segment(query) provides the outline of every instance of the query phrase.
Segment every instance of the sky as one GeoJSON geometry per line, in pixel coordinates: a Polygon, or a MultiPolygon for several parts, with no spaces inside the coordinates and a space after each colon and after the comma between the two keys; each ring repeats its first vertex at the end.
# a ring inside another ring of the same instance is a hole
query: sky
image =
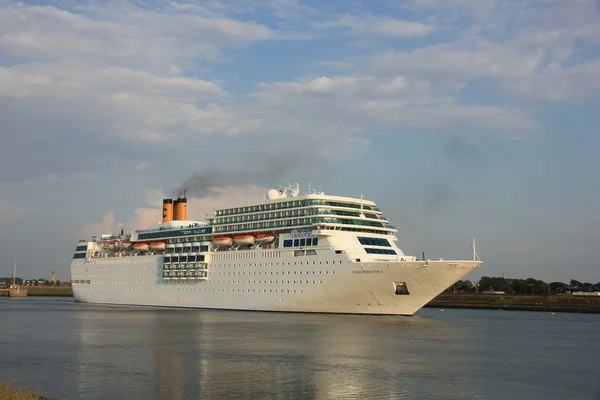
{"type": "Polygon", "coordinates": [[[483,265],[467,278],[477,280],[482,276],[532,277],[548,281],[600,281],[600,265],[595,251],[600,242],[600,130],[600,2],[593,0],[353,0],[313,1],[287,0],[155,1],[0,1],[0,275],[8,276],[16,259],[19,277],[48,278],[53,269],[60,280],[69,280],[69,266],[77,240],[92,234],[145,228],[161,218],[161,199],[188,186],[189,219],[204,220],[215,208],[261,201],[267,189],[299,182],[303,193],[310,184],[328,194],[373,199],[398,229],[398,244],[405,253],[429,258],[470,259],[470,242],[474,236],[483,265]],[[196,191],[198,181],[212,188],[207,191],[196,191]]]}

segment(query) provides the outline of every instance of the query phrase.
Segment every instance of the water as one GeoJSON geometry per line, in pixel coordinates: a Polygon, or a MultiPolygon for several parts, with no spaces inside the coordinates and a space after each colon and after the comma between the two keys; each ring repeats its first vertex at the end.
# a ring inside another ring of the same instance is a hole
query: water
{"type": "Polygon", "coordinates": [[[474,310],[455,310],[423,309],[414,317],[385,317],[131,308],[76,304],[70,299],[23,298],[19,299],[0,299],[0,380],[13,379],[20,385],[36,385],[47,395],[71,399],[376,399],[600,399],[600,374],[597,367],[600,354],[600,315],[474,310]]]}

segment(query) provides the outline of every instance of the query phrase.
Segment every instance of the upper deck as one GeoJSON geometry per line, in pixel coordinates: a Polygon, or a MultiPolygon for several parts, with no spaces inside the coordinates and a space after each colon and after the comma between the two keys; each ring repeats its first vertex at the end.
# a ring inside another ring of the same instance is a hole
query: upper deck
{"type": "Polygon", "coordinates": [[[398,230],[383,216],[381,211],[374,202],[360,198],[354,198],[326,195],[322,193],[311,193],[303,195],[298,195],[299,191],[297,185],[282,191],[270,190],[263,202],[242,206],[214,210],[214,218],[208,218],[215,234],[229,233],[249,230],[253,231],[276,230],[312,226],[319,230],[330,229],[392,235],[398,230]]]}

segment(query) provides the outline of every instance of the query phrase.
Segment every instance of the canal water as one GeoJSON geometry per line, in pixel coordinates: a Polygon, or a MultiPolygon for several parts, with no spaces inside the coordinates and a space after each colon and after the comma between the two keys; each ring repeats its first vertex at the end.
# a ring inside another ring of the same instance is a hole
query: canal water
{"type": "Polygon", "coordinates": [[[423,309],[414,317],[383,317],[135,308],[78,304],[67,298],[30,298],[0,299],[0,380],[13,380],[20,386],[35,385],[47,396],[73,399],[434,399],[600,399],[600,315],[478,310],[423,309]]]}

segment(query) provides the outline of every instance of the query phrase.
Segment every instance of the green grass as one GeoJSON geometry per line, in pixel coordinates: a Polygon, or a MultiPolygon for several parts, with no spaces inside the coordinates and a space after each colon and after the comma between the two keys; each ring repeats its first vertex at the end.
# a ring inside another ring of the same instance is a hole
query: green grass
{"type": "Polygon", "coordinates": [[[71,287],[59,287],[31,286],[27,288],[27,296],[63,296],[67,297],[73,295],[71,287]]]}

